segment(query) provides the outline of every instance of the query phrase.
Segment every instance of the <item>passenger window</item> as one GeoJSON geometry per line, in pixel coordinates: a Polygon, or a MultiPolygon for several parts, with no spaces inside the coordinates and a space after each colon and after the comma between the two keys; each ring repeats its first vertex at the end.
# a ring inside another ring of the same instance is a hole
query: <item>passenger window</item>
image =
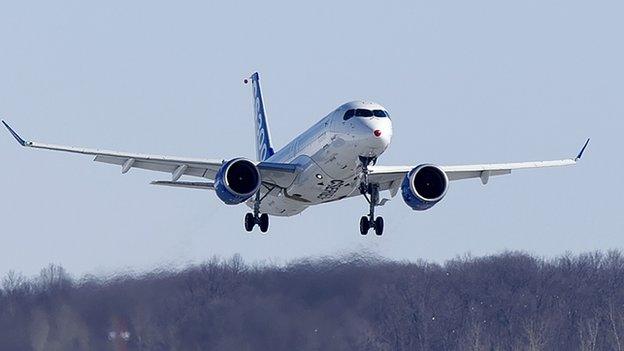
{"type": "Polygon", "coordinates": [[[354,116],[355,112],[352,108],[351,110],[346,111],[346,112],[343,117],[343,120],[347,120],[354,116]]]}
{"type": "Polygon", "coordinates": [[[371,117],[373,116],[373,112],[369,110],[363,109],[357,109],[355,113],[355,116],[362,117],[371,117]]]}

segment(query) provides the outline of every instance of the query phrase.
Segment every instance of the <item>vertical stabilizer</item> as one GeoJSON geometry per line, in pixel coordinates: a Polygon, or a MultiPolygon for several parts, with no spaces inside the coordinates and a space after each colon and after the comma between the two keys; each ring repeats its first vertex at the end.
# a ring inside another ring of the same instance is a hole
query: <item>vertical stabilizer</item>
{"type": "MultiPolygon", "coordinates": [[[[258,161],[264,161],[275,153],[271,143],[269,128],[266,118],[266,114],[260,84],[259,74],[256,72],[250,77],[253,89],[253,97],[254,119],[255,127],[256,149],[256,156],[258,161]]],[[[247,80],[245,80],[246,84],[247,80]]]]}

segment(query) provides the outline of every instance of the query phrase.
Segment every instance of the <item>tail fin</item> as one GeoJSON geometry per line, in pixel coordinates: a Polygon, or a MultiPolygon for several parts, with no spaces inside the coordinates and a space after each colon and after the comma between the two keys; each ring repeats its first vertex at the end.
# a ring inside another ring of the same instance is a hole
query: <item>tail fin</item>
{"type": "MultiPolygon", "coordinates": [[[[274,150],[272,146],[268,124],[266,118],[266,114],[259,79],[259,75],[256,71],[250,78],[252,83],[253,91],[254,120],[255,124],[256,146],[256,156],[258,161],[263,161],[265,160],[274,154],[274,150]]],[[[245,79],[245,83],[247,83],[248,79],[245,79]]]]}

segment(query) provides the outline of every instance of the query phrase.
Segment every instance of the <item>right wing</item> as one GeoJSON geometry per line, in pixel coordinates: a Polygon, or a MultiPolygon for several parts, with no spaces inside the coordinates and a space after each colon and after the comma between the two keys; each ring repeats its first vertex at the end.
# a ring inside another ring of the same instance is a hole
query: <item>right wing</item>
{"type": "MultiPolygon", "coordinates": [[[[133,168],[138,168],[153,171],[171,173],[172,182],[177,182],[183,175],[213,179],[225,160],[219,159],[207,159],[132,153],[95,149],[48,144],[24,140],[6,123],[2,122],[19,144],[25,147],[91,155],[95,156],[94,161],[120,166],[123,175],[133,168]]],[[[260,172],[263,183],[284,187],[290,186],[296,174],[296,165],[261,162],[256,164],[260,172]]],[[[172,184],[158,184],[173,186],[172,184]]]]}

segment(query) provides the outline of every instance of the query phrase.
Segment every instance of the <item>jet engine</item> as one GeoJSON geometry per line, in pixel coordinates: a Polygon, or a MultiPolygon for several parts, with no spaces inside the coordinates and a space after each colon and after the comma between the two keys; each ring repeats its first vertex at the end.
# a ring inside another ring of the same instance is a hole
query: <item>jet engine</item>
{"type": "Polygon", "coordinates": [[[423,164],[412,169],[405,177],[401,186],[402,196],[406,204],[414,210],[422,211],[430,208],[442,199],[447,192],[449,180],[445,172],[437,166],[429,164],[423,164]]]}
{"type": "Polygon", "coordinates": [[[223,164],[216,174],[214,187],[217,195],[223,202],[229,205],[239,204],[251,198],[258,190],[261,184],[261,177],[258,169],[253,162],[243,158],[235,158],[223,164]]]}

